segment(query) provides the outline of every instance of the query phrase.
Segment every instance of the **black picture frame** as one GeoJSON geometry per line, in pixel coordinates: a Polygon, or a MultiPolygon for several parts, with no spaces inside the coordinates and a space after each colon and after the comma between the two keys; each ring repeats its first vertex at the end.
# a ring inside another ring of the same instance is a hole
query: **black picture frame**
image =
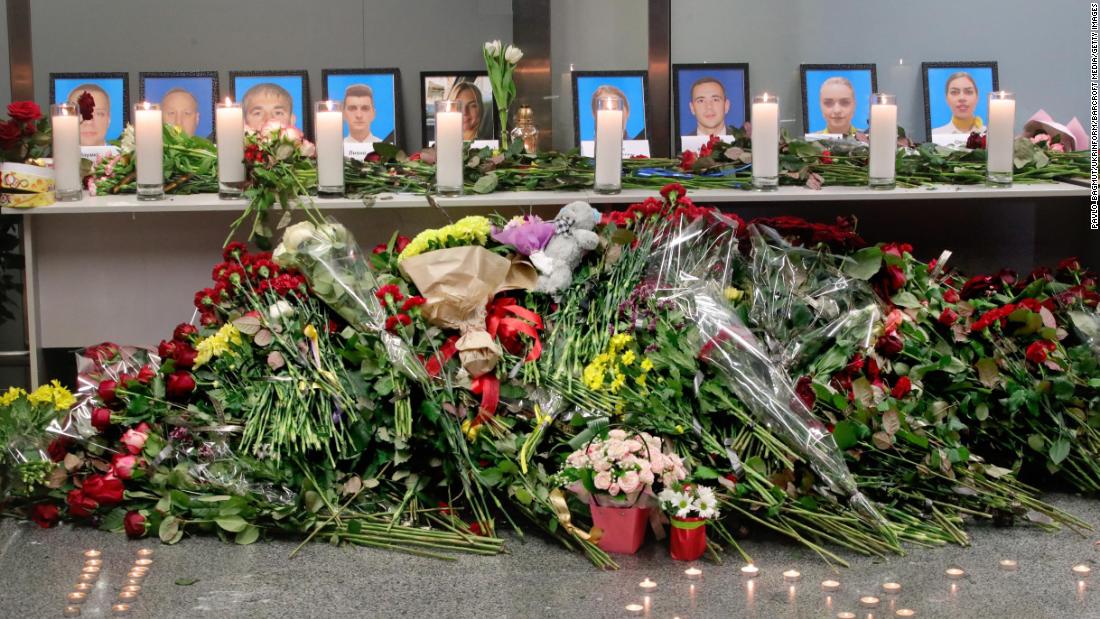
{"type": "Polygon", "coordinates": [[[336,75],[380,75],[387,74],[392,75],[394,86],[394,131],[393,144],[399,148],[404,148],[403,140],[405,136],[405,124],[400,69],[396,68],[366,68],[362,69],[323,69],[321,81],[323,100],[330,100],[330,95],[328,89],[328,77],[336,75]]]}
{"type": "MultiPolygon", "coordinates": [[[[419,75],[419,89],[420,93],[419,104],[421,116],[421,147],[429,147],[428,130],[428,121],[429,115],[427,103],[427,96],[426,79],[431,78],[443,77],[468,78],[473,79],[481,77],[488,78],[488,72],[476,70],[456,71],[421,71],[419,75]]],[[[491,97],[491,112],[493,127],[493,139],[499,140],[501,131],[495,97],[491,97]]]]}
{"type": "Polygon", "coordinates": [[[578,149],[581,144],[579,129],[580,111],[578,97],[578,82],[580,78],[593,77],[641,77],[642,84],[644,130],[643,139],[648,140],[651,124],[648,96],[649,86],[647,70],[584,71],[582,71],[584,70],[575,70],[571,72],[571,79],[573,114],[574,144],[578,149]]]}
{"type": "Polygon", "coordinates": [[[926,141],[932,142],[932,129],[929,84],[929,69],[942,68],[956,68],[963,69],[984,68],[991,69],[991,74],[993,89],[995,91],[1000,89],[997,61],[961,61],[957,62],[943,61],[927,61],[921,63],[921,70],[924,105],[925,137],[926,141]]]}
{"type": "Polygon", "coordinates": [[[218,71],[158,71],[154,72],[139,72],[139,97],[140,101],[146,101],[146,80],[151,79],[192,78],[203,78],[211,80],[211,102],[209,110],[205,110],[211,120],[211,130],[209,136],[200,136],[206,137],[212,141],[216,140],[216,104],[220,97],[221,88],[219,75],[218,71]]]}
{"type": "Polygon", "coordinates": [[[129,86],[129,72],[50,72],[49,77],[49,101],[52,106],[56,100],[56,82],[60,79],[120,79],[122,83],[123,100],[122,105],[122,129],[131,122],[131,106],[129,86]]]}
{"type": "Polygon", "coordinates": [[[800,64],[800,81],[802,116],[802,125],[804,134],[810,133],[809,128],[810,127],[808,110],[807,73],[811,71],[833,71],[870,70],[872,94],[878,92],[877,73],[877,67],[876,63],[834,64],[824,63],[826,64],[800,64]]]}
{"type": "MultiPolygon", "coordinates": [[[[313,117],[312,100],[310,94],[309,74],[307,70],[229,70],[229,80],[230,96],[243,105],[236,90],[236,82],[238,77],[299,77],[302,81],[302,110],[304,118],[300,119],[301,129],[306,136],[313,140],[313,117]]],[[[247,111],[246,116],[246,127],[247,125],[247,111]]]]}
{"type": "Polygon", "coordinates": [[[744,106],[746,123],[748,122],[751,112],[751,99],[749,63],[678,63],[672,65],[673,98],[674,142],[675,152],[682,152],[681,138],[683,134],[680,120],[681,112],[679,108],[681,91],[680,72],[686,70],[742,70],[744,77],[744,106]]]}

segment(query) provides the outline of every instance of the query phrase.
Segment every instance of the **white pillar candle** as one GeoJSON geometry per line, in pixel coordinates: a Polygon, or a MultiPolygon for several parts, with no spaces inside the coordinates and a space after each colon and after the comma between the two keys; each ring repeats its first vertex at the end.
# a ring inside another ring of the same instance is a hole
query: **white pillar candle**
{"type": "Polygon", "coordinates": [[[463,137],[462,127],[463,103],[455,100],[436,101],[435,126],[436,168],[436,184],[440,194],[458,194],[462,192],[463,183],[462,168],[463,164],[462,159],[463,137]]]}
{"type": "Polygon", "coordinates": [[[240,104],[226,97],[226,101],[217,104],[216,115],[216,131],[219,185],[219,194],[223,197],[236,197],[241,193],[245,179],[244,150],[244,126],[243,111],[240,104]]]}
{"type": "Polygon", "coordinates": [[[602,193],[616,193],[621,190],[622,150],[625,118],[622,101],[618,96],[602,97],[597,101],[595,145],[595,170],[594,189],[602,193]]]}
{"type": "Polygon", "coordinates": [[[751,133],[753,184],[756,189],[775,189],[778,185],[779,108],[779,102],[776,96],[765,93],[753,99],[751,118],[751,133]]]}
{"type": "Polygon", "coordinates": [[[343,194],[344,181],[343,172],[343,114],[340,103],[336,101],[321,101],[316,104],[315,126],[318,176],[318,191],[322,194],[343,194]]]}
{"type": "Polygon", "coordinates": [[[989,175],[1007,175],[1006,182],[1011,182],[1011,175],[1013,171],[1013,139],[1015,116],[1015,102],[1013,93],[999,91],[989,93],[989,120],[987,128],[987,167],[989,175]]]}
{"type": "Polygon", "coordinates": [[[156,199],[163,196],[163,126],[162,113],[159,105],[144,102],[135,106],[134,116],[136,171],[139,198],[156,199]]]}
{"type": "Polygon", "coordinates": [[[895,95],[876,93],[871,96],[870,151],[869,174],[871,187],[893,188],[895,183],[895,164],[897,145],[897,109],[895,95]]]}
{"type": "Polygon", "coordinates": [[[52,146],[52,153],[55,178],[55,192],[57,200],[73,200],[82,198],[81,175],[81,158],[79,140],[79,114],[76,106],[72,104],[57,104],[51,106],[52,146]]]}

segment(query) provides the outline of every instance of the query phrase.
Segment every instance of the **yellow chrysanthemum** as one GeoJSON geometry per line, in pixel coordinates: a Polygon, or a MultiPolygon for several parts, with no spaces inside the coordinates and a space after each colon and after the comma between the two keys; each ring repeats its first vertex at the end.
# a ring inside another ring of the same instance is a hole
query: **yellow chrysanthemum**
{"type": "Polygon", "coordinates": [[[635,378],[635,384],[640,387],[645,388],[647,381],[647,374],[641,374],[635,378]]]}
{"type": "Polygon", "coordinates": [[[622,388],[625,384],[626,380],[626,375],[618,372],[614,372],[613,378],[609,386],[610,391],[613,393],[618,393],[622,388]]]}
{"type": "Polygon", "coordinates": [[[744,295],[744,291],[737,288],[731,287],[727,287],[724,292],[725,298],[730,301],[735,302],[741,299],[744,295]]]}
{"type": "Polygon", "coordinates": [[[487,242],[491,229],[490,221],[486,217],[480,216],[467,216],[452,224],[438,229],[425,230],[416,235],[398,256],[399,261],[418,255],[430,250],[433,246],[448,245],[483,245],[487,242]]]}
{"type": "Polygon", "coordinates": [[[43,385],[27,396],[28,401],[35,406],[48,404],[58,411],[70,409],[76,403],[76,399],[69,390],[64,387],[56,379],[51,381],[49,385],[43,385]]]}
{"type": "Polygon", "coordinates": [[[230,344],[237,345],[242,344],[240,332],[233,324],[227,323],[218,330],[215,334],[200,341],[196,344],[197,354],[193,366],[197,368],[208,363],[214,358],[230,351],[230,344]]]}
{"type": "Polygon", "coordinates": [[[0,406],[6,407],[12,404],[21,397],[27,395],[27,392],[21,388],[17,387],[10,387],[0,398],[0,406]]]}
{"type": "Polygon", "coordinates": [[[584,368],[582,375],[582,381],[586,387],[592,390],[599,390],[602,386],[604,381],[605,367],[603,363],[594,361],[584,368]]]}
{"type": "Polygon", "coordinates": [[[633,337],[628,334],[616,334],[610,339],[609,351],[612,355],[616,354],[632,341],[633,337]]]}
{"type": "Polygon", "coordinates": [[[641,362],[640,367],[643,372],[647,372],[651,371],[654,367],[653,362],[648,358],[646,358],[641,362]]]}
{"type": "Polygon", "coordinates": [[[627,350],[621,355],[620,362],[622,365],[627,367],[631,366],[636,359],[636,355],[633,350],[627,350]]]}

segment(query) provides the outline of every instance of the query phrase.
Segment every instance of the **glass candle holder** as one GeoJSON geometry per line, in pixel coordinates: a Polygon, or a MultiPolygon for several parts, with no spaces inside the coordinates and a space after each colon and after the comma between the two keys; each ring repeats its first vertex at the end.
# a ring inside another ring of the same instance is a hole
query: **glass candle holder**
{"type": "Polygon", "coordinates": [[[986,133],[987,165],[987,181],[991,186],[1008,187],[1013,183],[1013,162],[1015,111],[1016,106],[1014,94],[1010,92],[996,91],[988,94],[988,110],[989,120],[986,133]]]}
{"type": "Polygon", "coordinates": [[[81,184],[81,157],[79,139],[79,124],[81,119],[76,105],[68,103],[50,105],[52,136],[52,151],[55,180],[55,201],[75,201],[83,198],[83,190],[81,184]]]}
{"type": "Polygon", "coordinates": [[[318,196],[324,198],[344,198],[343,120],[343,105],[337,101],[327,100],[315,102],[314,131],[315,131],[318,177],[318,196]]]}
{"type": "Polygon", "coordinates": [[[895,95],[880,93],[871,94],[870,104],[871,116],[870,121],[869,188],[880,190],[890,190],[896,188],[896,176],[895,167],[897,148],[897,108],[895,95]]]}
{"type": "MultiPolygon", "coordinates": [[[[224,101],[217,103],[215,112],[218,167],[219,199],[238,199],[242,197],[246,181],[246,170],[244,160],[244,116],[241,104],[227,97],[224,101]]],[[[149,549],[143,549],[138,551],[140,553],[149,549]]]]}
{"type": "Polygon", "coordinates": [[[595,161],[594,190],[602,194],[615,194],[621,192],[622,158],[623,138],[625,127],[625,111],[622,99],[615,95],[598,98],[595,118],[596,124],[594,152],[595,161]]]}
{"type": "Polygon", "coordinates": [[[439,195],[448,196],[461,195],[463,191],[463,123],[464,103],[457,100],[441,100],[435,103],[436,190],[439,195]]]}
{"type": "Polygon", "coordinates": [[[160,106],[154,103],[142,102],[134,106],[135,161],[137,188],[137,199],[142,200],[160,200],[164,198],[164,182],[163,161],[164,157],[163,138],[163,116],[160,106]]]}
{"type": "Polygon", "coordinates": [[[752,155],[753,189],[760,191],[774,191],[778,189],[779,110],[779,99],[774,95],[764,93],[753,98],[751,117],[752,135],[751,139],[752,155]]]}

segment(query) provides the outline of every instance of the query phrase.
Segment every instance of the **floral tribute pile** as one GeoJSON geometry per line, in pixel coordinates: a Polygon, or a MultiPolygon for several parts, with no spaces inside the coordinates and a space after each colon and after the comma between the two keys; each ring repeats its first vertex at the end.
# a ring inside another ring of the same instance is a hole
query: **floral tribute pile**
{"type": "Polygon", "coordinates": [[[812,549],[828,562],[843,564],[838,548],[871,555],[899,554],[912,545],[968,544],[966,525],[976,520],[1082,530],[1088,525],[1042,501],[1036,488],[1100,491],[1100,300],[1096,274],[1071,257],[1053,269],[968,276],[950,268],[949,252],[926,264],[903,242],[865,242],[850,219],[821,224],[784,216],[748,221],[695,203],[674,183],[640,204],[602,214],[583,203],[568,204],[555,219],[471,217],[364,251],[342,225],[317,215],[286,228],[273,252],[254,252],[240,242],[227,244],[208,287],[195,293],[195,324],[181,324],[153,350],[103,343],[80,352],[75,394],[55,383],[28,394],[14,388],[0,399],[0,494],[3,510],[49,527],[63,519],[175,543],[188,535],[211,534],[242,544],[281,535],[450,558],[456,552],[495,554],[505,547],[499,531],[542,532],[605,568],[616,566],[608,551],[631,552],[650,529],[660,538],[671,532],[673,556],[721,555],[751,531],[769,529],[812,549]],[[622,530],[605,510],[633,510],[630,531],[622,530]]]}

